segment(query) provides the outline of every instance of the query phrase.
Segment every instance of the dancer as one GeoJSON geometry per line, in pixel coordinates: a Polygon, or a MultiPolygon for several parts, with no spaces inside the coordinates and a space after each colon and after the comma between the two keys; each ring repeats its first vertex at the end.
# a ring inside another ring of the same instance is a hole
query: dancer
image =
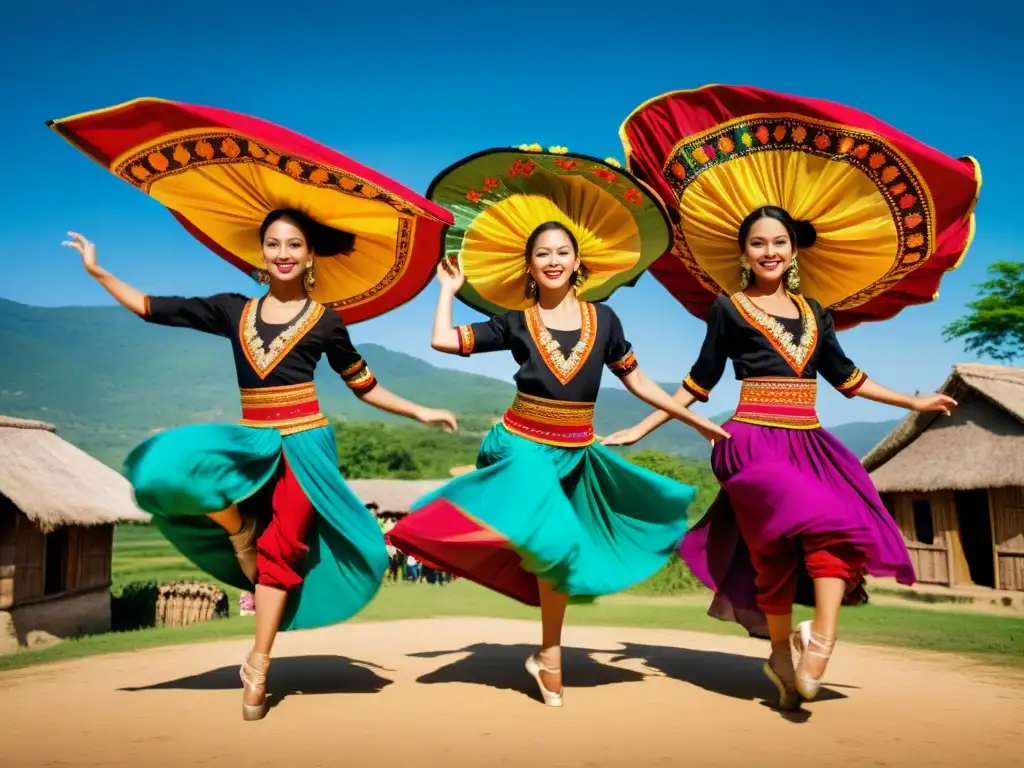
{"type": "Polygon", "coordinates": [[[603,368],[608,367],[637,398],[664,409],[711,440],[729,436],[716,425],[679,406],[641,371],[617,316],[607,305],[588,302],[583,296],[606,296],[623,281],[618,271],[631,271],[662,252],[667,240],[667,219],[657,200],[631,176],[596,159],[559,152],[493,150],[467,159],[440,175],[427,194],[453,207],[456,221],[448,243],[456,258],[442,262],[436,270],[440,287],[431,345],[441,352],[464,355],[509,351],[519,366],[516,397],[502,420],[483,438],[475,471],[456,478],[414,504],[414,512],[391,529],[390,538],[398,547],[519,601],[541,607],[542,649],[528,658],[525,664],[547,706],[562,706],[561,631],[569,597],[587,598],[617,592],[652,575],[665,564],[687,529],[687,512],[696,490],[631,464],[595,443],[593,417],[603,368]],[[454,327],[451,306],[457,292],[474,307],[500,309],[490,320],[454,327]]]}
{"type": "Polygon", "coordinates": [[[214,578],[242,589],[256,589],[255,645],[241,668],[244,720],[262,719],[269,708],[265,682],[276,632],[343,622],[366,605],[380,588],[388,562],[382,533],[373,516],[340,477],[334,433],[320,409],[312,374],[321,356],[363,402],[452,432],[458,427],[452,413],[411,403],[382,388],[351,341],[346,323],[385,312],[416,294],[436,264],[441,234],[452,217],[440,208],[338,154],[276,126],[233,113],[157,100],[141,100],[53,124],[74,145],[169,207],[190,232],[219,255],[253,275],[268,291],[257,299],[229,292],[205,298],[151,297],[113,276],[97,262],[95,245],[77,232],[65,244],[78,252],[85,268],[118,302],[150,323],[194,329],[230,340],[241,399],[242,420],[236,425],[193,425],[160,432],[134,449],[124,464],[139,506],[152,514],[154,523],[191,562],[214,578]]]}
{"type": "MultiPolygon", "coordinates": [[[[647,101],[626,118],[620,130],[629,169],[660,195],[674,213],[674,247],[651,265],[650,272],[689,311],[709,323],[706,345],[676,402],[705,399],[730,357],[744,382],[737,416],[727,426],[735,438],[715,446],[712,460],[725,491],[682,544],[682,554],[696,574],[717,592],[710,614],[742,623],[753,635],[771,635],[775,650],[768,673],[781,687],[780,704],[795,705],[794,686],[812,698],[835,639],[835,609],[847,583],[846,602],[851,605],[867,599],[857,571],[893,575],[906,584],[915,578],[904,545],[860,463],[818,426],[814,412],[816,371],[843,392],[909,408],[946,410],[954,404],[940,396],[906,399],[868,380],[843,354],[834,333],[859,323],[889,319],[906,307],[935,299],[942,276],[961,262],[973,237],[981,175],[977,162],[969,156],[952,159],[866,113],[838,104],[747,87],[712,85],[697,89],[672,92],[647,101]],[[796,571],[800,575],[796,600],[818,605],[814,623],[801,625],[796,645],[803,650],[795,682],[783,648],[796,571]],[[758,569],[759,605],[755,600],[751,554],[758,569]],[[809,596],[808,568],[819,576],[809,596]],[[808,548],[806,564],[794,538],[808,548]]],[[[610,443],[633,442],[664,419],[654,415],[641,426],[610,438],[610,443]]]]}
{"type": "MultiPolygon", "coordinates": [[[[815,406],[818,374],[841,393],[912,410],[948,413],[957,403],[942,394],[912,397],[893,392],[867,377],[844,353],[839,343],[831,316],[818,302],[799,294],[798,250],[814,244],[814,229],[777,206],[763,206],[748,214],[738,231],[742,291],[715,299],[708,318],[707,333],[696,362],[673,399],[680,407],[706,401],[731,359],[742,388],[734,417],[724,425],[733,437],[712,447],[712,468],[723,489],[705,519],[682,543],[681,554],[696,575],[717,594],[710,614],[741,623],[756,635],[769,634],[772,652],[763,670],[778,689],[780,708],[798,708],[799,697],[814,699],[835,643],[839,606],[861,584],[864,572],[912,584],[915,573],[898,530],[857,458],[819,424],[815,406]],[[813,581],[815,616],[792,631],[792,610],[803,570],[813,581]],[[790,642],[802,656],[794,670],[790,642]],[[744,546],[737,546],[737,527],[744,546]]],[[[670,419],[669,413],[656,412],[635,426],[606,437],[604,445],[631,445],[670,419]]]]}

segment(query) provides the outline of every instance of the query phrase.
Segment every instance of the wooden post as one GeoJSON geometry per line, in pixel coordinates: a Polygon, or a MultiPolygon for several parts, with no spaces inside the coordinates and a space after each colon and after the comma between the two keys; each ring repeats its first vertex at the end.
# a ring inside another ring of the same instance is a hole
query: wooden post
{"type": "Polygon", "coordinates": [[[992,545],[992,553],[994,564],[994,589],[1000,590],[1000,568],[998,546],[996,540],[994,505],[994,499],[993,488],[986,489],[986,494],[988,501],[988,510],[990,526],[990,533],[992,545]]]}

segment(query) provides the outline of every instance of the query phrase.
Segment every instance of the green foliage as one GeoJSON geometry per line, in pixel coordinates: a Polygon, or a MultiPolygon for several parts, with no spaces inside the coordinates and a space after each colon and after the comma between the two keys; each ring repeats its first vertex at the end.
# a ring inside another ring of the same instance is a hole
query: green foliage
{"type": "Polygon", "coordinates": [[[158,594],[158,584],[154,581],[136,581],[111,590],[111,630],[115,632],[128,631],[153,627],[155,623],[158,594]]]}
{"type": "Polygon", "coordinates": [[[480,438],[479,434],[467,434],[462,431],[453,435],[444,433],[439,430],[415,425],[397,426],[376,422],[362,423],[338,423],[334,425],[342,475],[348,479],[363,478],[429,479],[448,477],[450,468],[475,462],[480,438]]]}
{"type": "Polygon", "coordinates": [[[968,305],[970,311],[963,317],[947,325],[943,330],[944,339],[964,338],[967,350],[1000,362],[1011,363],[1024,356],[1024,262],[999,261],[990,265],[987,271],[990,279],[977,286],[980,296],[968,305]]]}
{"type": "MultiPolygon", "coordinates": [[[[718,493],[719,487],[713,473],[704,464],[678,458],[658,451],[644,450],[627,457],[630,462],[677,481],[697,488],[697,495],[689,511],[691,525],[702,517],[718,493]]],[[[653,576],[629,591],[636,594],[665,596],[704,591],[703,586],[678,556],[674,554],[666,566],[653,576]]]]}
{"type": "Polygon", "coordinates": [[[705,464],[690,460],[685,460],[656,450],[642,450],[626,457],[632,463],[684,484],[697,488],[697,493],[689,514],[691,522],[699,520],[707,510],[717,494],[719,487],[713,473],[705,464]]]}

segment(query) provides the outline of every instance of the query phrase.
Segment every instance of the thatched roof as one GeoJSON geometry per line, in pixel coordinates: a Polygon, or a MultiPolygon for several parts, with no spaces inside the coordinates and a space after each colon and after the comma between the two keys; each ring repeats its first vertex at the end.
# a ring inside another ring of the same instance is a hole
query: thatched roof
{"type": "Polygon", "coordinates": [[[966,490],[1024,485],[1024,369],[982,364],[958,364],[939,390],[957,400],[959,404],[950,418],[937,414],[910,414],[862,460],[879,492],[926,492],[936,490],[966,490]]]}
{"type": "Polygon", "coordinates": [[[42,530],[47,532],[63,526],[87,526],[129,521],[147,521],[150,517],[135,506],[131,486],[124,477],[58,436],[54,427],[43,422],[19,419],[0,415],[0,494],[5,496],[42,530]]]}
{"type": "Polygon", "coordinates": [[[407,513],[417,499],[441,486],[446,481],[442,480],[356,479],[346,481],[352,490],[365,504],[376,504],[378,513],[407,513]]]}

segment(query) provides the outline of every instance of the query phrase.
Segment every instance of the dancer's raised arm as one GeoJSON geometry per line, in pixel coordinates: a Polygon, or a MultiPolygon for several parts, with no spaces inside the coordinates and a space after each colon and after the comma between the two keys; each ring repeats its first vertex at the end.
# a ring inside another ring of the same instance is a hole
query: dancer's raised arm
{"type": "Polygon", "coordinates": [[[67,233],[72,239],[61,244],[76,250],[79,254],[86,272],[96,280],[109,294],[123,306],[139,316],[145,316],[146,310],[146,294],[116,277],[98,264],[95,244],[90,241],[82,235],[74,232],[67,233]]]}
{"type": "Polygon", "coordinates": [[[455,295],[465,282],[465,278],[457,263],[452,262],[447,258],[443,258],[437,267],[437,277],[440,288],[434,318],[431,342],[432,348],[438,351],[453,354],[459,354],[460,348],[458,329],[452,324],[452,306],[455,295]]]}

